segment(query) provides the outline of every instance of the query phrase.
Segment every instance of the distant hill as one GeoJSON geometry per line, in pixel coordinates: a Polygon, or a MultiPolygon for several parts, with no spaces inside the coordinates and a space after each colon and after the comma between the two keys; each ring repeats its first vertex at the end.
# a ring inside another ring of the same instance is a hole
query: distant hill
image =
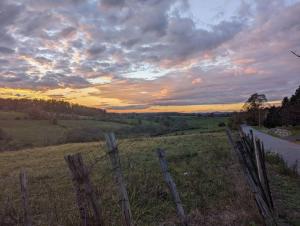
{"type": "Polygon", "coordinates": [[[52,99],[48,100],[38,99],[12,99],[0,98],[0,110],[7,111],[26,112],[32,118],[38,119],[41,118],[41,119],[49,117],[49,113],[53,115],[54,114],[59,115],[67,115],[88,116],[97,116],[101,115],[106,114],[106,110],[102,109],[94,108],[70,103],[65,101],[52,99]]]}

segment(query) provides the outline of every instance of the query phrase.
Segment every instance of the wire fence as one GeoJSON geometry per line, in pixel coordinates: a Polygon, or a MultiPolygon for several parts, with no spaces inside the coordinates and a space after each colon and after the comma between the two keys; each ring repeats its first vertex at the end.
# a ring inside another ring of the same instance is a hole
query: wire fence
{"type": "MultiPolygon", "coordinates": [[[[22,177],[18,175],[9,175],[0,179],[0,188],[2,191],[0,194],[0,226],[17,226],[21,225],[28,226],[42,225],[49,226],[59,225],[63,226],[76,225],[88,226],[95,225],[99,226],[110,225],[121,225],[132,226],[136,222],[141,222],[143,216],[148,213],[139,211],[143,201],[130,203],[129,200],[136,200],[144,194],[151,192],[156,192],[148,189],[154,186],[154,190],[161,190],[160,186],[154,185],[149,186],[149,181],[159,169],[145,168],[142,159],[155,158],[155,154],[152,152],[145,156],[133,151],[129,156],[119,152],[113,133],[107,140],[108,152],[103,152],[92,150],[85,151],[82,155],[79,153],[65,156],[66,164],[63,170],[50,166],[44,168],[39,172],[30,173],[32,169],[22,169],[20,174],[22,177]],[[134,206],[134,213],[135,219],[133,219],[131,211],[131,205],[134,206]],[[130,194],[127,193],[128,181],[130,182],[130,194]],[[142,176],[143,184],[136,182],[141,180],[142,176]],[[137,170],[139,173],[139,178],[137,178],[137,170]]],[[[130,149],[132,143],[127,143],[130,149]]],[[[169,192],[174,192],[174,186],[169,192]]],[[[102,145],[96,149],[103,149],[102,145]]],[[[188,225],[185,218],[184,225],[188,225]]],[[[173,203],[177,206],[177,200],[173,203]]],[[[182,218],[182,213],[178,218],[182,218]]]]}

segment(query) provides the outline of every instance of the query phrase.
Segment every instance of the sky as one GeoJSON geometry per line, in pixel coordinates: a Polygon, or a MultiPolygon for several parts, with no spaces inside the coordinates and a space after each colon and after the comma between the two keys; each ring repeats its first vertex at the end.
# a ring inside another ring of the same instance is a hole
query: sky
{"type": "Polygon", "coordinates": [[[300,54],[300,0],[213,0],[207,1],[189,0],[13,0],[0,0],[0,97],[9,98],[54,98],[94,107],[104,108],[114,112],[149,112],[168,111],[191,112],[226,111],[238,110],[252,93],[265,93],[270,102],[277,103],[285,96],[290,96],[300,84],[300,59],[290,53],[291,49],[300,54]]]}

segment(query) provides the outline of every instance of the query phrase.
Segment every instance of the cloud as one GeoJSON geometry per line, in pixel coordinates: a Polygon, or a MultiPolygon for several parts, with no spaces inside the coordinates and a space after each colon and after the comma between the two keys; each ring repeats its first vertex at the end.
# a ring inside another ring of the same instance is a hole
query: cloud
{"type": "Polygon", "coordinates": [[[91,84],[86,80],[78,76],[67,76],[60,74],[56,74],[48,73],[44,76],[43,77],[33,76],[26,74],[19,73],[15,73],[11,71],[6,72],[0,73],[0,81],[3,87],[19,88],[32,89],[37,89],[37,88],[41,90],[48,89],[52,89],[62,87],[80,88],[89,86],[91,84]]]}
{"type": "Polygon", "coordinates": [[[0,1],[0,79],[1,87],[26,88],[44,91],[61,88],[79,89],[90,87],[98,90],[97,94],[79,98],[106,99],[105,106],[114,109],[140,109],[152,106],[211,104],[242,102],[253,92],[264,92],[272,100],[280,99],[286,95],[290,95],[299,83],[299,74],[300,68],[299,59],[290,54],[289,50],[300,51],[299,42],[300,33],[299,24],[300,3],[296,2],[288,6],[284,0],[273,0],[241,1],[229,18],[224,12],[214,23],[209,21],[204,25],[191,14],[189,1],[171,0],[160,1],[156,0],[109,0],[93,1],[83,0],[51,1],[16,0],[12,1],[0,1]]]}
{"type": "Polygon", "coordinates": [[[101,45],[99,46],[95,45],[88,49],[88,54],[92,56],[94,56],[104,52],[106,50],[106,46],[105,45],[101,45]]]}
{"type": "Polygon", "coordinates": [[[11,54],[15,52],[14,50],[9,48],[0,46],[0,53],[5,54],[11,54]]]}
{"type": "Polygon", "coordinates": [[[2,29],[4,27],[10,25],[14,23],[18,17],[21,11],[21,6],[13,4],[9,4],[8,1],[3,0],[3,1],[0,2],[0,7],[1,11],[0,12],[0,25],[2,29]]]}

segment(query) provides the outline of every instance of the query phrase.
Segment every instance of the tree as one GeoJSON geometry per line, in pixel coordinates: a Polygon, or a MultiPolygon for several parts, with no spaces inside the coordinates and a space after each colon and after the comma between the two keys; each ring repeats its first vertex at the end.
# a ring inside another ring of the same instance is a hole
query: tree
{"type": "Polygon", "coordinates": [[[267,116],[264,122],[264,126],[268,128],[272,128],[283,125],[282,124],[282,121],[280,112],[280,108],[273,106],[270,108],[269,108],[267,116]]]}
{"type": "Polygon", "coordinates": [[[296,90],[294,95],[291,96],[290,101],[291,106],[292,105],[299,104],[300,102],[300,85],[297,90],[296,90]]]}
{"type": "Polygon", "coordinates": [[[261,121],[261,109],[263,109],[264,105],[267,101],[266,95],[265,94],[261,94],[255,93],[251,95],[246,102],[243,107],[243,110],[248,113],[247,122],[251,124],[257,125],[257,123],[260,127],[261,121]]]}
{"type": "Polygon", "coordinates": [[[289,98],[288,97],[284,97],[284,99],[282,101],[282,106],[283,108],[288,106],[289,104],[289,98]]]}

